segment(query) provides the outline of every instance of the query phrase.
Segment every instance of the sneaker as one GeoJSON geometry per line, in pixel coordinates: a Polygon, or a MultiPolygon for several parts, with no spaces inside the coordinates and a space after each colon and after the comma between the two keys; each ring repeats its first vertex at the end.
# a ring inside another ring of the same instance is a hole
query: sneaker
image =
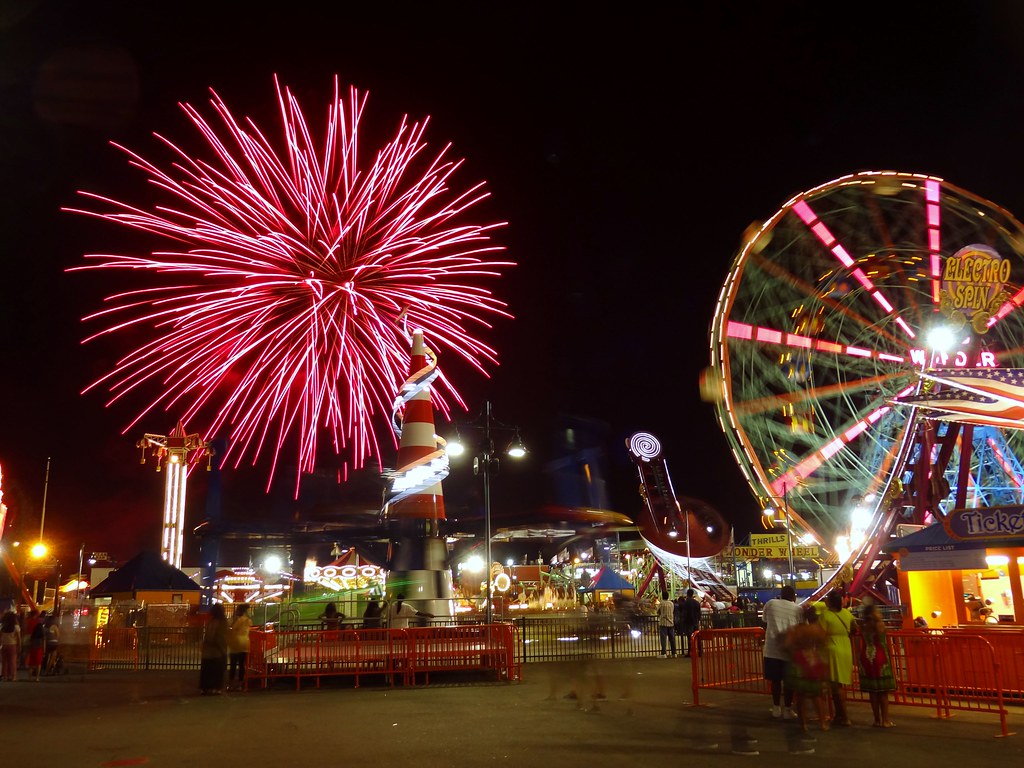
{"type": "Polygon", "coordinates": [[[666,653],[662,653],[661,656],[661,658],[667,658],[667,654],[666,653]]]}
{"type": "Polygon", "coordinates": [[[786,707],[783,713],[783,719],[788,720],[792,720],[797,718],[796,712],[791,708],[786,707]]]}
{"type": "Polygon", "coordinates": [[[778,718],[782,717],[782,708],[779,706],[772,706],[770,711],[773,718],[778,718]]]}

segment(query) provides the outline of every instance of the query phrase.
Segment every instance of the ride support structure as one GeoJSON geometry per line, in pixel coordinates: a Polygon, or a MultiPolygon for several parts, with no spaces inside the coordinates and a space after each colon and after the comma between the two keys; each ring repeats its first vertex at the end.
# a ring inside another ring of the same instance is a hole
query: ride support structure
{"type": "Polygon", "coordinates": [[[414,330],[411,341],[410,375],[401,386],[393,407],[393,427],[399,441],[397,467],[384,473],[390,484],[389,497],[382,512],[389,529],[388,573],[386,591],[391,599],[402,593],[419,609],[436,616],[451,615],[454,589],[445,540],[439,526],[446,519],[442,483],[448,472],[449,465],[444,440],[436,434],[430,384],[439,376],[433,353],[425,344],[422,330],[414,330]]]}
{"type": "Polygon", "coordinates": [[[731,600],[736,596],[707,565],[706,559],[722,552],[731,540],[731,527],[714,507],[697,499],[676,496],[659,440],[653,434],[642,432],[633,435],[627,443],[640,477],[640,491],[644,504],[644,513],[638,517],[638,530],[660,565],[649,572],[639,592],[643,593],[656,575],[664,590],[664,567],[683,578],[691,585],[711,593],[720,599],[731,600]]]}

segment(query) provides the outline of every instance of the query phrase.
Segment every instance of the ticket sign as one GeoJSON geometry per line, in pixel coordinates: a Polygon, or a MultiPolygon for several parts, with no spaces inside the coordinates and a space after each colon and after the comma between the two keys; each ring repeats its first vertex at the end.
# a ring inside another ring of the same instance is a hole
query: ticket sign
{"type": "MultiPolygon", "coordinates": [[[[789,549],[785,546],[748,546],[735,548],[735,557],[742,559],[787,559],[789,555],[789,549]]],[[[793,559],[813,559],[819,557],[819,548],[815,546],[793,546],[793,559]]]]}
{"type": "Polygon", "coordinates": [[[982,541],[992,539],[1024,539],[1024,505],[1011,505],[1007,506],[969,509],[958,509],[951,511],[944,521],[946,530],[954,539],[969,541],[982,541]]]}

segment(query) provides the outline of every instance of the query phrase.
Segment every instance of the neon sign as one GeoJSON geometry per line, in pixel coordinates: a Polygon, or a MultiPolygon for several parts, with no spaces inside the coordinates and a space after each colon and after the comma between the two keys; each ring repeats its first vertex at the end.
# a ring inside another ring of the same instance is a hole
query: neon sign
{"type": "Polygon", "coordinates": [[[348,565],[307,566],[304,571],[304,582],[318,584],[335,591],[362,589],[378,585],[383,589],[386,571],[379,566],[367,564],[359,565],[348,565]]]}
{"type": "Polygon", "coordinates": [[[979,352],[976,358],[969,357],[965,351],[959,350],[951,354],[923,349],[910,349],[909,353],[911,362],[919,367],[940,368],[998,368],[999,365],[994,352],[988,351],[979,352]]]}
{"type": "Polygon", "coordinates": [[[963,325],[969,317],[971,326],[976,333],[985,334],[990,326],[989,320],[996,314],[1009,297],[1003,289],[1010,277],[1011,265],[1009,260],[1001,258],[995,250],[985,245],[968,245],[946,260],[943,268],[940,299],[940,310],[953,320],[963,325]]]}

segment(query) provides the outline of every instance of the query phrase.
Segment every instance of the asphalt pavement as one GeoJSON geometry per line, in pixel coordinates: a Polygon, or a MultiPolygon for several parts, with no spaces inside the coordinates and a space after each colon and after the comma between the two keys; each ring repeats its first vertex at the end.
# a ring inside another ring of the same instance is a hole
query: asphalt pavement
{"type": "Polygon", "coordinates": [[[996,715],[958,712],[951,720],[940,720],[928,709],[893,706],[894,729],[873,729],[868,704],[851,703],[852,726],[804,737],[794,721],[772,720],[766,695],[701,691],[701,707],[692,706],[689,660],[652,658],[633,661],[609,661],[590,668],[578,663],[535,663],[526,665],[521,683],[499,683],[472,677],[431,676],[431,686],[393,688],[368,680],[357,690],[350,679],[325,680],[319,689],[282,680],[266,690],[199,696],[197,672],[87,672],[73,667],[69,674],[38,681],[0,682],[0,728],[6,744],[2,754],[15,765],[35,762],[64,767],[291,765],[309,763],[396,766],[589,766],[684,765],[691,766],[807,765],[854,766],[897,764],[902,768],[1016,765],[1024,749],[1024,708],[1011,708],[1009,729],[1020,733],[1002,739],[996,715]]]}

